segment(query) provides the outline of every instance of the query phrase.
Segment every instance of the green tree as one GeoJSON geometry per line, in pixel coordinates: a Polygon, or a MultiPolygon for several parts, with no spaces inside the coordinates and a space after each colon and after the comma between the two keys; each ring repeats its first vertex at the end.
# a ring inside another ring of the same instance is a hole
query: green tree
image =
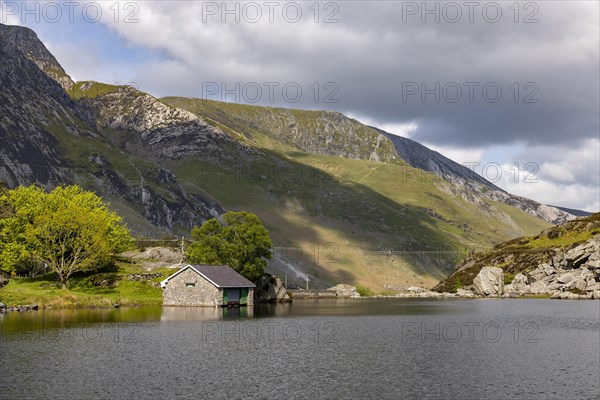
{"type": "Polygon", "coordinates": [[[3,181],[0,181],[0,220],[8,217],[14,214],[14,211],[11,206],[8,197],[8,192],[3,181]]]}
{"type": "Polygon", "coordinates": [[[210,264],[226,264],[250,280],[256,281],[263,276],[266,265],[266,261],[272,257],[271,249],[272,245],[269,233],[260,220],[255,214],[244,212],[227,212],[223,217],[224,225],[214,218],[207,221],[200,227],[193,228],[192,235],[194,242],[188,248],[186,253],[188,261],[197,263],[210,264]]]}
{"type": "Polygon", "coordinates": [[[23,233],[23,229],[18,229],[15,222],[15,211],[10,200],[10,192],[4,187],[4,182],[0,182],[0,272],[4,272],[10,274],[14,273],[19,265],[28,257],[28,253],[24,239],[21,234],[23,233]]]}
{"type": "Polygon", "coordinates": [[[128,231],[117,214],[109,210],[98,196],[77,186],[58,187],[48,194],[41,187],[31,186],[18,188],[8,192],[9,203],[14,210],[14,215],[3,219],[4,245],[2,246],[11,258],[2,267],[15,269],[18,263],[28,258],[33,258],[40,262],[48,264],[57,275],[62,287],[66,288],[70,277],[74,272],[94,270],[106,264],[113,255],[126,249],[132,244],[132,239],[128,231]]]}

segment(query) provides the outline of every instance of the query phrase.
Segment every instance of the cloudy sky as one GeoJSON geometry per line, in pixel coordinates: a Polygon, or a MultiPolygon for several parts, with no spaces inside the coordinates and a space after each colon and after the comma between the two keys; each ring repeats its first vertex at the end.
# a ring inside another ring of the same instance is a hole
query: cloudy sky
{"type": "Polygon", "coordinates": [[[508,191],[546,203],[594,211],[600,210],[600,109],[599,94],[600,10],[598,1],[500,1],[495,2],[327,1],[203,2],[197,1],[91,2],[65,3],[0,1],[0,22],[31,26],[74,79],[133,84],[157,97],[173,95],[298,108],[337,110],[362,121],[418,141],[462,163],[480,163],[474,169],[508,191]],[[500,177],[495,164],[503,168],[500,177]]]}

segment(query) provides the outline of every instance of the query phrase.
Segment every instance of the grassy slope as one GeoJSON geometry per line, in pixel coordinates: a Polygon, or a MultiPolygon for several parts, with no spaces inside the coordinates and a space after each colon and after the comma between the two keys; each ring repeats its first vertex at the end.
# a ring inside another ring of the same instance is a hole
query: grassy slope
{"type": "MultiPolygon", "coordinates": [[[[349,158],[370,159],[373,146],[380,134],[371,128],[336,112],[275,108],[188,98],[168,97],[160,100],[171,106],[182,108],[201,116],[209,122],[221,126],[225,126],[257,147],[267,148],[278,151],[298,150],[318,154],[332,154],[349,158]]],[[[380,140],[377,152],[383,162],[405,164],[397,155],[393,143],[388,140],[380,140]]]]}
{"type": "MultiPolygon", "coordinates": [[[[62,290],[57,284],[56,277],[53,273],[33,278],[12,278],[8,285],[0,289],[0,301],[10,306],[14,305],[37,304],[43,307],[63,308],[80,307],[110,307],[116,303],[126,306],[155,305],[162,305],[162,289],[152,286],[150,282],[140,281],[129,281],[126,276],[132,274],[149,273],[140,266],[134,263],[120,261],[117,265],[118,269],[115,273],[118,279],[113,287],[101,287],[94,283],[94,276],[76,275],[72,279],[69,290],[62,290]]],[[[154,282],[158,282],[174,271],[167,268],[160,268],[152,271],[154,273],[161,273],[164,277],[154,279],[154,282]]]]}

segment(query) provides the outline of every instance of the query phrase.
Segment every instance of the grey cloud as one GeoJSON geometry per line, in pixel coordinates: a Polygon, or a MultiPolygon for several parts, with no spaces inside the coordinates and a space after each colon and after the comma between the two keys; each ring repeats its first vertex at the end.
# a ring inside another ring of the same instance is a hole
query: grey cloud
{"type": "MultiPolygon", "coordinates": [[[[424,2],[339,2],[338,24],[314,24],[308,8],[312,3],[302,3],[305,14],[299,23],[291,24],[276,18],[276,23],[222,23],[214,18],[202,23],[200,2],[143,3],[142,7],[152,8],[163,28],[124,25],[114,26],[124,37],[133,42],[164,50],[178,66],[148,66],[139,76],[141,86],[157,95],[181,95],[202,97],[202,82],[224,82],[231,88],[235,83],[262,82],[298,82],[304,91],[302,99],[296,103],[286,102],[279,92],[274,103],[269,103],[265,93],[257,104],[293,107],[334,109],[386,123],[418,122],[419,127],[413,136],[415,140],[445,145],[478,147],[522,141],[529,145],[582,143],[583,139],[597,137],[600,127],[598,108],[599,69],[598,4],[593,2],[528,2],[538,7],[535,17],[540,22],[531,24],[515,23],[511,2],[497,2],[504,13],[499,23],[486,22],[481,14],[482,4],[476,8],[473,23],[469,22],[465,7],[458,23],[434,22],[421,23],[419,14],[402,17],[403,6],[420,5],[424,2]],[[432,88],[439,81],[441,90],[447,83],[449,98],[440,93],[439,104],[431,94],[422,101],[419,94],[402,98],[411,81],[432,88]],[[498,84],[502,91],[501,100],[493,104],[483,96],[482,89],[486,83],[498,84]],[[334,81],[339,88],[337,103],[325,103],[323,85],[334,81]],[[315,81],[321,84],[321,92],[316,104],[310,88],[315,81]],[[454,82],[461,86],[462,96],[457,103],[452,103],[454,82]],[[471,102],[466,82],[478,82],[471,102]],[[519,89],[518,103],[514,101],[516,81],[519,89]],[[522,103],[527,95],[538,103],[522,103]]],[[[520,9],[519,21],[536,9],[520,9]]],[[[448,3],[426,2],[443,6],[448,3]]]]}
{"type": "MultiPolygon", "coordinates": [[[[414,136],[416,140],[445,144],[475,146],[508,143],[519,140],[534,144],[571,142],[597,136],[600,127],[598,112],[598,69],[597,4],[575,2],[538,2],[537,24],[515,23],[508,3],[500,2],[504,15],[499,23],[488,23],[475,11],[475,23],[469,23],[465,14],[458,23],[431,23],[421,23],[418,16],[407,16],[407,23],[402,23],[402,8],[407,2],[339,2],[338,24],[313,24],[308,15],[296,25],[279,21],[274,24],[220,23],[212,19],[204,25],[199,17],[186,19],[184,28],[163,44],[174,59],[184,65],[188,73],[160,76],[160,80],[150,81],[153,71],[141,75],[142,84],[160,95],[180,94],[201,97],[203,82],[226,82],[230,88],[236,83],[261,82],[298,82],[305,91],[300,102],[291,104],[278,96],[274,105],[293,107],[334,109],[361,115],[387,123],[417,121],[420,125],[414,136]],[[324,84],[331,81],[339,85],[338,103],[325,103],[321,94],[316,105],[309,88],[315,81],[324,84]],[[419,93],[404,97],[411,81],[431,88],[440,81],[440,102],[429,94],[423,102],[419,93]],[[486,83],[498,84],[502,91],[501,100],[493,104],[494,88],[489,88],[492,98],[485,99],[482,89],[486,83]],[[459,85],[463,93],[458,103],[452,103],[456,96],[455,83],[459,85]],[[478,82],[471,100],[467,82],[478,82]],[[528,94],[539,103],[527,104],[522,102],[528,94]],[[515,82],[519,83],[519,102],[515,103],[515,82]]],[[[183,3],[176,3],[168,8],[161,6],[165,19],[173,23],[184,14],[176,9],[183,3]]],[[[258,104],[269,105],[266,93],[258,104]]],[[[521,10],[520,19],[532,10],[521,10]]],[[[134,37],[124,30],[124,37],[134,37]]]]}

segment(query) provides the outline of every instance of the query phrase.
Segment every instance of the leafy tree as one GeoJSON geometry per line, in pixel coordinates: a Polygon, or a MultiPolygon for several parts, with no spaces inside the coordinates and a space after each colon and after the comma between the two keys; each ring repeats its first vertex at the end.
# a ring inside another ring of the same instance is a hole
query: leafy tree
{"type": "Polygon", "coordinates": [[[10,274],[15,273],[17,266],[25,260],[28,254],[24,241],[18,237],[19,232],[14,225],[14,219],[15,211],[10,201],[9,192],[4,186],[4,182],[0,182],[0,272],[4,272],[10,274]]]}
{"type": "Polygon", "coordinates": [[[7,193],[9,201],[14,210],[14,215],[3,220],[0,232],[4,232],[2,247],[9,257],[7,261],[0,265],[4,269],[15,269],[18,263],[30,258],[48,264],[57,275],[62,287],[66,288],[70,277],[74,272],[94,270],[106,264],[111,256],[128,248],[133,243],[129,232],[118,215],[108,209],[98,196],[77,186],[58,187],[48,194],[41,187],[31,186],[18,188],[7,193]]]}
{"type": "Polygon", "coordinates": [[[272,257],[271,249],[272,245],[269,233],[260,220],[255,214],[244,212],[227,212],[223,217],[224,225],[214,218],[207,221],[200,227],[193,228],[192,236],[195,241],[188,248],[186,253],[188,261],[206,264],[223,264],[228,265],[239,273],[252,281],[256,281],[263,276],[266,265],[266,260],[272,257]]]}
{"type": "Polygon", "coordinates": [[[3,181],[0,181],[0,220],[14,214],[14,211],[11,206],[8,199],[8,192],[3,181]]]}

